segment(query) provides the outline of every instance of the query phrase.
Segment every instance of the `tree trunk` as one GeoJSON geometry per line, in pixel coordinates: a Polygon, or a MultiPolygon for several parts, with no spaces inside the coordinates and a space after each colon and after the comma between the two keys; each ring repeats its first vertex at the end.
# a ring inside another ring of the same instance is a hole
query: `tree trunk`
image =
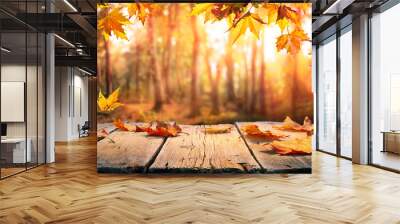
{"type": "Polygon", "coordinates": [[[252,48],[251,65],[251,86],[250,93],[251,91],[250,98],[250,104],[249,111],[252,113],[254,113],[256,108],[256,99],[257,101],[256,95],[257,97],[256,90],[256,75],[257,69],[256,71],[257,59],[257,45],[255,39],[252,44],[252,48]]]}
{"type": "Polygon", "coordinates": [[[292,75],[292,112],[293,118],[299,121],[299,119],[297,116],[297,103],[298,99],[301,99],[301,91],[298,91],[298,84],[299,86],[298,79],[297,58],[297,54],[295,55],[290,55],[290,63],[293,64],[292,75]]]}
{"type": "Polygon", "coordinates": [[[207,74],[208,79],[211,86],[211,90],[210,95],[212,108],[211,110],[211,114],[215,115],[220,113],[219,106],[219,84],[221,76],[222,70],[222,66],[221,62],[218,62],[217,65],[216,70],[214,75],[213,72],[211,65],[211,62],[209,57],[209,53],[210,49],[207,49],[206,54],[205,52],[204,58],[206,66],[207,74]]]}
{"type": "Polygon", "coordinates": [[[235,101],[234,82],[234,64],[232,56],[232,48],[231,44],[228,44],[226,47],[226,52],[225,61],[227,68],[227,74],[226,72],[227,78],[226,86],[227,96],[227,101],[229,102],[233,102],[235,101]]]}
{"type": "Polygon", "coordinates": [[[166,45],[163,63],[163,76],[164,80],[165,96],[165,102],[170,103],[172,95],[170,84],[170,63],[171,59],[172,39],[172,35],[174,31],[175,27],[175,22],[173,18],[174,5],[169,5],[168,8],[167,32],[166,33],[166,45]]]}
{"type": "MultiPolygon", "coordinates": [[[[259,102],[260,110],[259,110],[261,115],[266,115],[266,110],[267,110],[266,106],[265,97],[266,92],[265,88],[265,61],[264,50],[265,46],[264,45],[264,41],[261,41],[261,50],[260,54],[261,68],[259,82],[259,102]]],[[[262,40],[264,39],[262,38],[261,38],[262,40]]]]}
{"type": "Polygon", "coordinates": [[[149,16],[148,19],[148,46],[150,50],[150,67],[152,71],[153,90],[154,92],[154,103],[153,110],[158,111],[162,110],[163,102],[162,90],[160,76],[160,69],[161,71],[160,65],[156,59],[156,47],[154,43],[154,21],[153,16],[149,16]]]}
{"type": "Polygon", "coordinates": [[[192,63],[192,68],[191,75],[192,73],[191,84],[191,116],[195,116],[199,114],[198,101],[197,87],[198,77],[198,65],[197,60],[198,62],[199,46],[199,34],[198,34],[196,17],[195,16],[191,16],[191,24],[193,35],[193,42],[192,63]]]}
{"type": "Polygon", "coordinates": [[[111,94],[112,90],[112,75],[110,57],[110,52],[109,48],[110,48],[108,40],[105,40],[105,68],[106,76],[105,74],[106,84],[106,88],[105,93],[107,96],[111,94]]]}
{"type": "Polygon", "coordinates": [[[244,57],[243,59],[245,72],[244,77],[244,87],[243,104],[244,108],[243,108],[246,113],[248,110],[248,100],[249,82],[249,72],[247,58],[247,56],[244,52],[244,57]]]}
{"type": "Polygon", "coordinates": [[[135,53],[136,51],[135,74],[135,96],[140,104],[141,101],[140,88],[140,76],[139,76],[141,61],[140,54],[141,48],[139,43],[136,43],[136,47],[135,45],[136,50],[135,53]]]}

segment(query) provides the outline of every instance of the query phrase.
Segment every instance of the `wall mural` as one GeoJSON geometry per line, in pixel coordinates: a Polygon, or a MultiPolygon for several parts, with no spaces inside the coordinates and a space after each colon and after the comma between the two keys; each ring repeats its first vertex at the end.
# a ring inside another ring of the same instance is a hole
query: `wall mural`
{"type": "Polygon", "coordinates": [[[111,3],[98,5],[98,143],[97,163],[99,172],[140,173],[186,172],[197,173],[311,173],[313,101],[311,66],[311,3],[198,3],[111,3]]]}

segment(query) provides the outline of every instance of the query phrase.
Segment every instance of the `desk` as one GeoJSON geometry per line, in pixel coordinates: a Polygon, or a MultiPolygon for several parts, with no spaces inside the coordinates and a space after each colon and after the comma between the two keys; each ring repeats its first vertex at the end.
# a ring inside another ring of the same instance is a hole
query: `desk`
{"type": "Polygon", "coordinates": [[[400,132],[398,131],[384,131],[383,134],[383,152],[390,152],[398,154],[400,154],[400,132]]]}
{"type": "Polygon", "coordinates": [[[1,139],[1,144],[2,156],[7,162],[12,163],[20,163],[31,162],[31,143],[32,145],[31,139],[28,138],[26,142],[28,143],[26,149],[27,149],[25,153],[25,138],[4,138],[6,139],[1,139]]]}

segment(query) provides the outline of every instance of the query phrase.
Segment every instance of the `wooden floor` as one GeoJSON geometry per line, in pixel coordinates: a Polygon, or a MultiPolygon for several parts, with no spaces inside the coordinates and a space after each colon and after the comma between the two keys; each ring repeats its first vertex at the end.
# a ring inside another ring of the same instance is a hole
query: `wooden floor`
{"type": "Polygon", "coordinates": [[[174,223],[384,223],[400,223],[400,175],[372,167],[353,165],[348,161],[317,152],[313,153],[313,174],[269,175],[264,174],[199,176],[195,175],[148,175],[96,174],[96,140],[93,138],[78,142],[57,145],[57,163],[40,167],[0,181],[0,223],[174,223]]]}

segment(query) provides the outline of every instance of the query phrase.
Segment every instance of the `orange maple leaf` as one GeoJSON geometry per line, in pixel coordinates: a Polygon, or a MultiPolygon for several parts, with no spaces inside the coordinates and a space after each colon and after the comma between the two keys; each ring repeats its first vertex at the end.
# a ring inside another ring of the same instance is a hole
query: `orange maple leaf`
{"type": "Polygon", "coordinates": [[[118,38],[124,39],[128,39],[127,37],[123,26],[129,24],[131,24],[130,23],[129,19],[124,16],[119,8],[114,8],[108,13],[103,17],[99,19],[98,25],[98,29],[103,32],[102,33],[106,40],[113,34],[118,38]]]}
{"type": "Polygon", "coordinates": [[[246,125],[243,129],[244,132],[249,136],[258,138],[262,138],[270,141],[273,140],[279,140],[283,138],[287,137],[287,135],[277,134],[279,133],[274,133],[268,130],[269,131],[261,131],[257,125],[246,125]]]}
{"type": "Polygon", "coordinates": [[[282,124],[273,126],[273,128],[280,130],[292,131],[303,132],[307,132],[307,135],[312,135],[313,131],[313,125],[310,119],[306,116],[304,120],[303,125],[301,125],[298,123],[294,121],[289,117],[287,116],[283,122],[282,124]]]}
{"type": "Polygon", "coordinates": [[[291,32],[288,34],[284,34],[278,37],[276,42],[276,46],[278,51],[285,49],[288,53],[293,54],[294,54],[298,53],[301,48],[301,45],[303,41],[308,41],[310,40],[308,36],[304,31],[304,30],[299,29],[295,29],[295,30],[291,32]]]}
{"type": "Polygon", "coordinates": [[[115,127],[122,131],[135,131],[135,126],[130,125],[125,123],[120,120],[122,119],[115,119],[113,123],[115,127]]]}
{"type": "Polygon", "coordinates": [[[144,26],[147,17],[150,15],[151,11],[154,7],[153,4],[149,3],[129,3],[127,8],[129,16],[132,17],[134,16],[141,21],[141,22],[144,26]]]}
{"type": "Polygon", "coordinates": [[[154,128],[149,128],[145,131],[147,132],[149,136],[170,137],[176,137],[182,130],[177,124],[173,124],[173,125],[163,122],[157,122],[155,130],[154,128]]]}
{"type": "Polygon", "coordinates": [[[288,140],[284,141],[275,141],[271,143],[271,145],[276,153],[277,153],[281,155],[308,155],[312,153],[312,150],[311,137],[307,137],[305,138],[288,140]]]}
{"type": "Polygon", "coordinates": [[[285,18],[296,24],[302,23],[301,22],[299,16],[296,10],[291,8],[290,6],[284,5],[280,5],[278,11],[277,20],[285,19],[285,18]]]}

